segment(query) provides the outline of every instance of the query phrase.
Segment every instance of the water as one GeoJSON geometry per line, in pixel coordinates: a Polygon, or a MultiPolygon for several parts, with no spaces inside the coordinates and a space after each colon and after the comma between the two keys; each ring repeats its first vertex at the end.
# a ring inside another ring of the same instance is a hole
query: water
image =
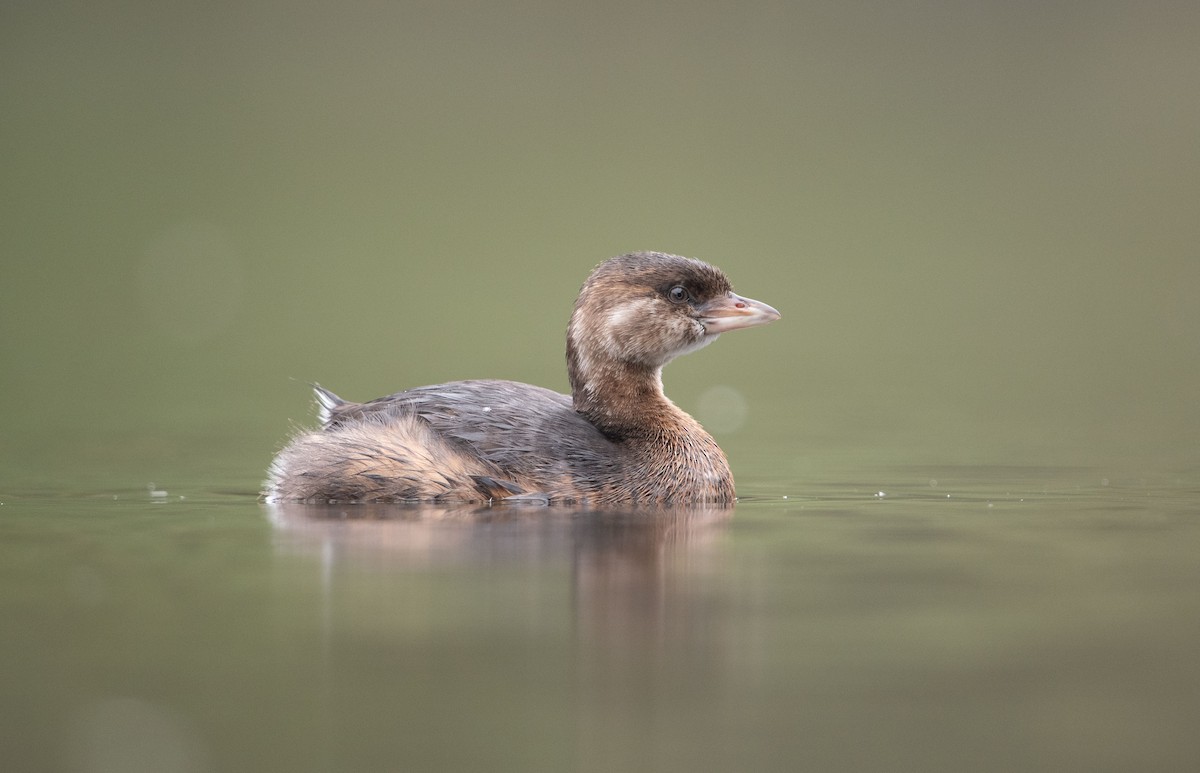
{"type": "Polygon", "coordinates": [[[942,468],[935,486],[908,469],[872,470],[870,484],[808,485],[806,492],[750,498],[733,509],[630,512],[535,508],[442,508],[267,506],[244,494],[127,491],[88,496],[6,498],[0,520],[4,756],[13,770],[796,770],[1185,770],[1200,761],[1193,720],[1200,705],[1200,572],[1196,482],[1175,479],[1104,481],[1081,469],[942,468]]]}
{"type": "Polygon", "coordinates": [[[10,771],[730,770],[1100,771],[1200,770],[1200,569],[1200,259],[1200,101],[1186,98],[1200,82],[1200,3],[744,3],[719,5],[518,3],[184,4],[65,2],[8,4],[0,12],[0,188],[4,204],[0,294],[0,756],[10,771]],[[666,369],[667,394],[715,431],[745,497],[733,511],[665,514],[561,511],[269,510],[255,496],[269,460],[295,427],[311,424],[310,380],[357,400],[460,378],[511,378],[564,391],[563,335],[575,291],[596,262],[635,248],[695,255],[727,269],[738,291],[780,309],[779,323],[730,335],[666,369]]]}

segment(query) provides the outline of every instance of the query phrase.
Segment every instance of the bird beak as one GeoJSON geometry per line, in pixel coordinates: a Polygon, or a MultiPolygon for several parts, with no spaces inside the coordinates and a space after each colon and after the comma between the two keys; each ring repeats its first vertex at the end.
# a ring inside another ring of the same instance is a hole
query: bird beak
{"type": "Polygon", "coordinates": [[[762,302],[742,297],[731,292],[725,295],[717,297],[697,306],[700,316],[700,321],[704,324],[707,334],[714,335],[732,330],[762,325],[778,320],[781,315],[777,310],[762,302]]]}

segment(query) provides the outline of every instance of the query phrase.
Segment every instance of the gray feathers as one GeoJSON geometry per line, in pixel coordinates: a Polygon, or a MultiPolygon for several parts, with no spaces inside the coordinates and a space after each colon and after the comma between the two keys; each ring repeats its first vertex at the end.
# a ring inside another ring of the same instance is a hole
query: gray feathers
{"type": "Polygon", "coordinates": [[[365,403],[349,402],[314,384],[321,429],[296,435],[271,464],[265,495],[269,501],[404,501],[471,502],[511,499],[519,501],[605,503],[730,502],[734,487],[725,456],[704,428],[668,400],[662,391],[661,366],[710,340],[694,303],[732,292],[723,272],[699,261],[661,253],[633,253],[607,261],[594,270],[581,290],[568,329],[567,360],[572,397],[523,383],[497,380],[471,380],[414,388],[365,403]]]}

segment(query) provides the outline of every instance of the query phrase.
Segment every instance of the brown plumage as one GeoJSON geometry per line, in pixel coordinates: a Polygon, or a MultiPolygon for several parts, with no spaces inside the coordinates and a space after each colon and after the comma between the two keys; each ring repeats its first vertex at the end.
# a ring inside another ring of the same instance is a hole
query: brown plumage
{"type": "Polygon", "coordinates": [[[499,499],[598,504],[729,502],[734,498],[733,479],[723,452],[699,423],[668,400],[662,390],[661,368],[674,357],[702,347],[725,331],[769,323],[780,316],[771,306],[735,295],[721,270],[693,259],[659,253],[633,253],[608,260],[593,270],[577,298],[568,329],[567,360],[572,396],[517,382],[489,380],[463,381],[412,389],[365,403],[351,403],[317,386],[322,428],[293,438],[272,463],[264,495],[269,501],[484,502],[499,499]]]}

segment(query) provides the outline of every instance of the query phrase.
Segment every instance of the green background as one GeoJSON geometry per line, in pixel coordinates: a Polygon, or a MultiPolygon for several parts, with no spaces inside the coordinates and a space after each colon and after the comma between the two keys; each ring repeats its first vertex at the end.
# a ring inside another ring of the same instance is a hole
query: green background
{"type": "Polygon", "coordinates": [[[235,2],[101,2],[0,3],[0,729],[0,756],[12,770],[136,771],[273,770],[678,770],[1027,771],[1197,770],[1200,351],[1200,4],[1157,2],[235,2]],[[564,333],[576,289],[599,260],[637,248],[689,254],[725,268],[739,292],[779,308],[779,323],[731,335],[667,368],[667,393],[714,431],[739,480],[737,513],[268,508],[255,496],[272,453],[314,414],[306,382],[318,381],[352,400],[464,377],[510,378],[565,390],[564,333]]]}
{"type": "Polygon", "coordinates": [[[1200,99],[1200,11],[1191,3],[517,3],[49,3],[6,3],[0,14],[0,189],[4,210],[0,355],[0,461],[40,485],[120,459],[163,463],[142,476],[219,475],[251,486],[293,421],[309,421],[308,380],[361,400],[409,386],[469,377],[506,377],[566,390],[562,338],[574,293],[595,262],[630,249],[654,249],[696,256],[724,267],[741,293],[773,303],[785,317],[771,328],[738,334],[667,369],[667,391],[688,410],[712,384],[737,388],[751,409],[743,431],[720,439],[740,465],[783,477],[834,455],[911,461],[1109,465],[1132,469],[1194,465],[1200,369],[1200,99]]]}

